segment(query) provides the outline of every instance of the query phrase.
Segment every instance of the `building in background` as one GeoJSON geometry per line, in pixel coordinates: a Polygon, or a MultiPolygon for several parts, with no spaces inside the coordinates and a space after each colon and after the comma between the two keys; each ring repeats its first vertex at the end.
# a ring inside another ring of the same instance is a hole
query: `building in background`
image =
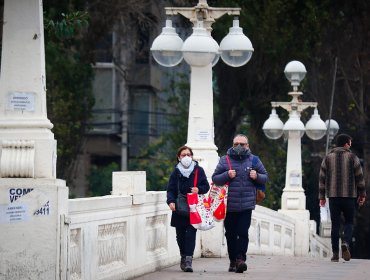
{"type": "Polygon", "coordinates": [[[121,26],[116,26],[114,31],[97,44],[97,61],[94,66],[95,74],[93,89],[95,100],[95,104],[92,111],[93,115],[89,130],[86,135],[82,151],[78,158],[71,190],[72,196],[81,197],[89,195],[87,178],[92,167],[103,168],[115,162],[120,170],[127,170],[130,159],[138,157],[141,149],[171,129],[168,118],[171,114],[171,109],[167,107],[165,87],[169,80],[175,78],[177,71],[184,71],[184,68],[168,69],[158,65],[152,58],[150,52],[150,46],[155,37],[160,33],[165,21],[164,9],[165,1],[152,1],[148,1],[147,13],[153,15],[157,20],[157,25],[146,28],[133,25],[130,29],[131,35],[136,35],[139,40],[134,44],[130,35],[122,37],[120,31],[121,26]]]}

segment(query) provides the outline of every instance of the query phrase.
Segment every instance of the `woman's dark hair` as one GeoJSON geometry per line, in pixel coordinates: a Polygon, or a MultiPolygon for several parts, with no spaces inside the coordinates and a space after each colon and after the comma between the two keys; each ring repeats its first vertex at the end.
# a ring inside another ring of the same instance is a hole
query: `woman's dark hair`
{"type": "Polygon", "coordinates": [[[349,144],[349,143],[352,139],[349,135],[345,134],[339,134],[336,138],[336,146],[339,147],[344,147],[345,144],[349,144]]]}
{"type": "Polygon", "coordinates": [[[189,150],[191,155],[193,156],[193,152],[191,148],[187,146],[183,145],[185,146],[181,146],[177,151],[176,158],[178,162],[178,158],[179,158],[182,151],[187,149],[188,150],[189,150]]]}

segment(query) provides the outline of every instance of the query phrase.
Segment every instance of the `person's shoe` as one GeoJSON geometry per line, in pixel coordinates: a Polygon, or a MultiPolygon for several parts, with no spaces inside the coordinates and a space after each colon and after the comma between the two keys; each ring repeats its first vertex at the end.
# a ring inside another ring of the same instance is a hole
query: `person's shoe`
{"type": "Polygon", "coordinates": [[[339,253],[337,252],[333,252],[333,255],[331,259],[331,262],[339,262],[339,253]]]}
{"type": "Polygon", "coordinates": [[[342,257],[345,261],[349,261],[351,259],[351,255],[349,249],[349,247],[347,243],[342,243],[341,247],[342,251],[342,257]]]}
{"type": "Polygon", "coordinates": [[[247,270],[247,265],[244,260],[240,259],[237,259],[236,262],[236,268],[235,272],[238,273],[242,273],[247,270]]]}
{"type": "Polygon", "coordinates": [[[181,270],[184,271],[185,271],[185,255],[181,255],[180,266],[181,270]]]}
{"type": "Polygon", "coordinates": [[[185,266],[184,271],[187,272],[193,272],[192,263],[192,256],[186,256],[185,259],[185,266]]]}
{"type": "Polygon", "coordinates": [[[236,262],[234,261],[230,261],[230,263],[228,271],[231,272],[235,272],[236,270],[236,262]]]}

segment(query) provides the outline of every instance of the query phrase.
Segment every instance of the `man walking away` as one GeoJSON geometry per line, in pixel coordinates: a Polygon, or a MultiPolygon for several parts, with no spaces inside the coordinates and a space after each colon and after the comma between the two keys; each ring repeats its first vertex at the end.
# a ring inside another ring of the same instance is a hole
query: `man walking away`
{"type": "Polygon", "coordinates": [[[342,258],[348,262],[351,258],[349,247],[352,237],[355,211],[356,207],[356,198],[360,207],[365,203],[366,194],[365,183],[363,173],[359,159],[350,149],[352,142],[352,138],[346,134],[341,134],[336,137],[336,147],[330,151],[323,160],[320,168],[319,181],[319,198],[321,207],[325,206],[327,196],[329,199],[329,205],[332,224],[331,235],[332,251],[333,255],[331,259],[332,262],[339,262],[339,243],[341,219],[341,215],[343,212],[344,220],[344,234],[342,238],[341,248],[342,252],[342,258]]]}

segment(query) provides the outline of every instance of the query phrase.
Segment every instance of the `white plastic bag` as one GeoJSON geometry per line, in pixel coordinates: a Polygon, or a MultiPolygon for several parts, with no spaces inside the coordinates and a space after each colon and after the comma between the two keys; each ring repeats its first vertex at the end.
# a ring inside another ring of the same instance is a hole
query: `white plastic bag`
{"type": "Polygon", "coordinates": [[[329,220],[329,210],[327,206],[320,206],[320,221],[323,222],[328,222],[329,220]]]}

